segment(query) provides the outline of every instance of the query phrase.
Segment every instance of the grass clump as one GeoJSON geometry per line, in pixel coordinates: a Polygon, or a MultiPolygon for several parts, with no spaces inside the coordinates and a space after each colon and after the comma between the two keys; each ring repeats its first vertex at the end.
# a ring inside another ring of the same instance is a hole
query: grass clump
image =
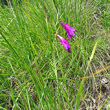
{"type": "Polygon", "coordinates": [[[100,101],[101,95],[99,94],[101,90],[96,88],[97,83],[99,79],[106,76],[107,74],[109,79],[109,68],[104,70],[102,76],[94,75],[95,72],[105,67],[110,65],[110,46],[109,38],[110,40],[109,25],[109,17],[110,8],[109,6],[110,2],[107,0],[104,2],[101,0],[73,0],[75,1],[67,0],[49,0],[45,1],[41,0],[35,1],[37,0],[22,0],[19,2],[12,0],[12,3],[8,3],[8,6],[4,7],[0,6],[0,108],[5,109],[44,109],[68,109],[72,110],[73,109],[77,110],[81,108],[90,109],[90,104],[92,104],[94,100],[98,101],[95,106],[98,110],[99,108],[103,109],[107,103],[106,99],[109,99],[109,94],[103,102],[100,101]],[[71,47],[71,54],[66,51],[57,38],[57,34],[59,34],[67,39],[67,35],[59,23],[60,21],[68,24],[76,29],[77,29],[76,34],[71,41],[69,40],[71,47]],[[96,97],[95,93],[97,91],[98,97],[96,97]],[[93,76],[89,78],[85,78],[85,77],[93,76]]]}

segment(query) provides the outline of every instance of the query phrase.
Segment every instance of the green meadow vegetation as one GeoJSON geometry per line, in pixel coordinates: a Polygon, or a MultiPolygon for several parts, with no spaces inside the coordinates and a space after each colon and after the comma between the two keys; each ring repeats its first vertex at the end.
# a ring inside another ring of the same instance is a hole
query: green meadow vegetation
{"type": "Polygon", "coordinates": [[[7,5],[3,5],[0,1],[0,109],[3,110],[96,110],[103,110],[105,109],[110,110],[110,94],[110,89],[106,89],[109,91],[106,97],[103,93],[101,79],[107,77],[109,84],[110,76],[110,0],[20,0],[12,0],[12,2],[7,0],[7,5]],[[63,28],[59,22],[66,23],[77,30],[72,40],[68,37],[66,32],[63,28]],[[68,52],[63,46],[57,36],[58,34],[67,39],[71,47],[71,53],[68,52]]]}

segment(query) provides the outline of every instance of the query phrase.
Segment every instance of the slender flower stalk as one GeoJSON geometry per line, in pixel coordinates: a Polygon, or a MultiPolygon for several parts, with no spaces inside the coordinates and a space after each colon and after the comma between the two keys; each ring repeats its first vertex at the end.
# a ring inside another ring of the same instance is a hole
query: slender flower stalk
{"type": "Polygon", "coordinates": [[[67,40],[59,35],[57,35],[62,44],[66,50],[70,53],[71,53],[70,47],[71,48],[67,40]]]}
{"type": "Polygon", "coordinates": [[[73,28],[67,24],[60,22],[60,23],[66,31],[69,39],[69,36],[72,40],[72,36],[75,36],[74,30],[75,31],[77,30],[73,28]]]}

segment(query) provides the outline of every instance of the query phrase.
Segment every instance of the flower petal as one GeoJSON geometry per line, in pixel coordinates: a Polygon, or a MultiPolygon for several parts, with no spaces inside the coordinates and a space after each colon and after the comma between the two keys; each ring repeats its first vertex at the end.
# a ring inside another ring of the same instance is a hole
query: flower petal
{"type": "Polygon", "coordinates": [[[72,40],[72,36],[75,36],[75,33],[72,31],[66,31],[69,38],[70,37],[72,40]]]}

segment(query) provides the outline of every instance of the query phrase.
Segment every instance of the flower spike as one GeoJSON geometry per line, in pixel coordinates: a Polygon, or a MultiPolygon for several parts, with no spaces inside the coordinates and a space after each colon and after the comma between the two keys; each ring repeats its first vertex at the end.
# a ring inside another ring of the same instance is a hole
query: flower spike
{"type": "Polygon", "coordinates": [[[59,35],[57,35],[62,44],[66,50],[70,53],[71,53],[70,47],[71,48],[67,40],[59,35]]]}
{"type": "Polygon", "coordinates": [[[72,40],[72,36],[75,36],[74,30],[75,31],[77,30],[73,28],[67,24],[60,22],[60,23],[66,31],[69,39],[69,36],[72,40]]]}

